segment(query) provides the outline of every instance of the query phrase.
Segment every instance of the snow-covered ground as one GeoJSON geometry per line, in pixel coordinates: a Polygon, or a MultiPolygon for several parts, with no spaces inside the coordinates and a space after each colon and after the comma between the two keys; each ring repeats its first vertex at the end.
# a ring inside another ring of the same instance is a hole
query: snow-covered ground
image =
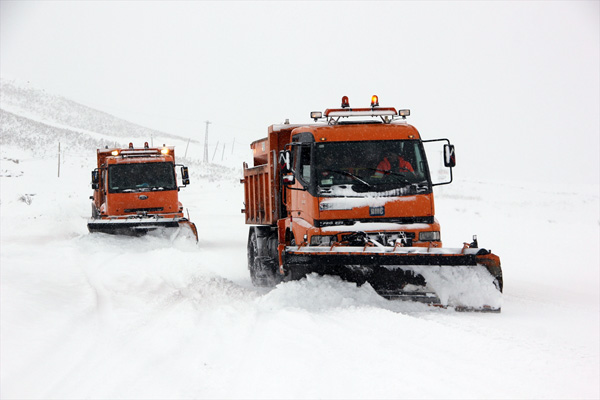
{"type": "Polygon", "coordinates": [[[54,398],[479,398],[600,398],[599,186],[551,187],[531,184],[469,181],[457,167],[457,181],[450,186],[437,188],[436,207],[445,246],[457,247],[477,233],[481,247],[491,248],[502,259],[505,289],[501,314],[465,313],[385,300],[367,286],[359,287],[336,279],[312,276],[305,280],[281,284],[272,290],[252,287],[246,265],[247,230],[241,213],[243,193],[238,169],[189,162],[192,183],[180,195],[199,231],[199,244],[184,237],[121,237],[87,233],[86,223],[90,213],[90,172],[95,166],[95,148],[63,158],[58,178],[56,155],[4,142],[1,151],[0,184],[1,305],[0,395],[3,399],[54,398]]]}

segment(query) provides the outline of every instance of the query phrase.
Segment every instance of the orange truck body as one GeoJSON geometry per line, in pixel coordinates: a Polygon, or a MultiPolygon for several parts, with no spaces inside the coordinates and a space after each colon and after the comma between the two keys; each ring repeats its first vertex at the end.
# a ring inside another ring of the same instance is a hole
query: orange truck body
{"type": "MultiPolygon", "coordinates": [[[[267,136],[252,143],[253,165],[244,164],[243,171],[245,223],[250,225],[248,244],[248,262],[253,284],[266,287],[288,279],[299,279],[309,273],[332,274],[360,284],[369,281],[380,294],[387,292],[401,293],[407,284],[424,284],[423,278],[395,267],[408,265],[445,266],[482,265],[492,274],[500,291],[502,280],[499,258],[483,249],[478,249],[476,240],[460,249],[447,249],[442,247],[440,224],[435,217],[433,186],[421,136],[416,128],[406,123],[405,115],[410,111],[378,107],[350,109],[346,98],[341,109],[325,110],[326,123],[316,122],[323,114],[311,114],[316,123],[293,125],[289,123],[269,126],[267,136]],[[412,168],[408,174],[379,170],[381,157],[391,148],[403,151],[412,168]],[[338,122],[345,117],[374,117],[380,121],[338,122]],[[336,167],[326,167],[327,161],[336,167]]],[[[446,138],[431,141],[445,141],[444,157],[450,173],[451,182],[454,162],[454,148],[446,138]]]]}
{"type": "MultiPolygon", "coordinates": [[[[294,237],[296,244],[306,236],[309,244],[311,236],[323,234],[323,228],[315,226],[314,221],[336,221],[341,222],[347,220],[359,221],[368,220],[372,222],[396,220],[410,222],[403,227],[403,232],[409,232],[418,238],[421,231],[440,231],[440,226],[435,217],[433,191],[408,197],[391,198],[386,203],[386,216],[370,217],[368,203],[348,210],[320,210],[320,204],[327,199],[311,195],[308,191],[302,190],[302,184],[298,181],[286,191],[280,183],[280,169],[278,165],[279,152],[283,151],[292,140],[294,133],[308,133],[321,142],[375,141],[398,140],[420,140],[419,132],[413,127],[409,125],[294,126],[273,125],[269,127],[267,138],[253,142],[251,146],[254,156],[254,167],[244,166],[245,204],[246,224],[277,226],[279,231],[279,240],[281,244],[289,243],[289,238],[294,237]],[[282,204],[288,204],[290,212],[282,213],[282,204]]],[[[426,241],[414,240],[413,246],[432,247],[442,247],[442,240],[426,241]]],[[[377,165],[376,161],[372,159],[372,164],[377,165]]]]}
{"type": "MultiPolygon", "coordinates": [[[[179,189],[175,167],[175,151],[173,146],[150,148],[147,144],[142,148],[134,148],[132,144],[127,148],[97,149],[97,167],[92,173],[92,216],[88,223],[88,231],[113,234],[140,235],[161,228],[177,228],[187,225],[197,239],[197,228],[183,215],[183,207],[178,197],[179,189]]],[[[189,182],[187,167],[181,169],[184,186],[189,182]]]]}

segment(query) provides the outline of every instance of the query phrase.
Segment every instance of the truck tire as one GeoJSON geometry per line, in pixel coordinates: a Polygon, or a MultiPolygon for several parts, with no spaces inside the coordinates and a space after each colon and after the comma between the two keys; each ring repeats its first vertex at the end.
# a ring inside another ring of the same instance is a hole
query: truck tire
{"type": "Polygon", "coordinates": [[[274,259],[260,254],[259,240],[266,240],[257,235],[256,228],[250,228],[248,243],[248,266],[250,273],[251,280],[254,286],[261,287],[273,287],[282,281],[281,277],[277,270],[277,264],[274,259]]]}

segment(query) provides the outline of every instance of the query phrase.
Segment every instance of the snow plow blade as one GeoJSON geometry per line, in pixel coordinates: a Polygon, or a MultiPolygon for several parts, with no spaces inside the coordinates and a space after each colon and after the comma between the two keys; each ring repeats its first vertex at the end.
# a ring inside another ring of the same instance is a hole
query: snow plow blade
{"type": "Polygon", "coordinates": [[[452,307],[459,311],[500,312],[503,281],[499,257],[484,249],[475,248],[453,249],[446,248],[432,249],[417,247],[404,247],[395,249],[391,247],[327,247],[301,246],[286,248],[283,254],[283,268],[289,280],[300,279],[309,273],[317,273],[321,275],[336,275],[347,281],[361,285],[368,282],[378,294],[386,298],[421,302],[440,307],[452,307]]]}
{"type": "Polygon", "coordinates": [[[139,218],[92,219],[88,220],[88,229],[91,234],[96,232],[109,234],[133,236],[141,236],[151,231],[166,228],[181,228],[190,229],[194,236],[196,241],[198,241],[198,236],[195,224],[190,221],[186,218],[154,218],[150,217],[144,218],[139,218]]]}

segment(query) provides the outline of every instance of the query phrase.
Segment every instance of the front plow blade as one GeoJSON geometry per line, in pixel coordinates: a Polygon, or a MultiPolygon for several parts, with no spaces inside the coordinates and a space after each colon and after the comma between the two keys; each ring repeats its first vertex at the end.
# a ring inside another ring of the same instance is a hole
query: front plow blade
{"type": "Polygon", "coordinates": [[[304,246],[306,247],[287,247],[284,256],[284,268],[290,279],[297,279],[314,272],[323,275],[336,275],[345,280],[361,285],[368,282],[380,295],[386,298],[421,302],[442,307],[452,307],[461,311],[482,311],[499,312],[501,308],[502,274],[499,257],[484,249],[450,249],[404,248],[394,249],[390,247],[338,247],[332,248],[304,246]]]}
{"type": "Polygon", "coordinates": [[[149,217],[147,218],[95,219],[93,218],[88,221],[88,229],[91,234],[97,232],[101,233],[132,236],[141,236],[151,231],[167,228],[178,228],[183,227],[190,230],[198,242],[198,236],[195,224],[185,218],[155,218],[149,217]]]}

